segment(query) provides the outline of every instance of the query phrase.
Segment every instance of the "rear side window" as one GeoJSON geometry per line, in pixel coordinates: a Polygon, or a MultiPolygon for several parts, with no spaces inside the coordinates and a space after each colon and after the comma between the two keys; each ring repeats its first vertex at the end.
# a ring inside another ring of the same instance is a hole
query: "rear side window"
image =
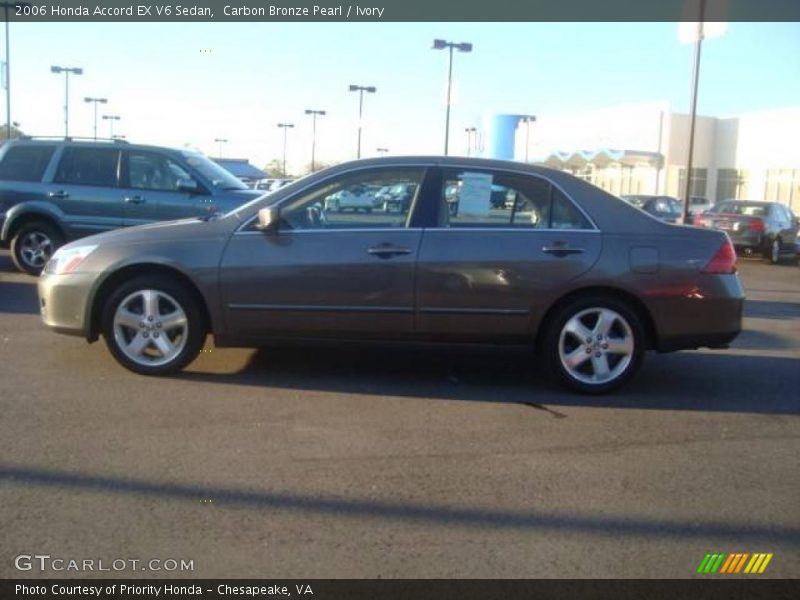
{"type": "Polygon", "coordinates": [[[81,148],[71,147],[64,150],[54,181],[61,183],[80,185],[112,187],[116,187],[119,157],[119,150],[100,148],[81,148]]]}
{"type": "Polygon", "coordinates": [[[6,152],[0,164],[0,179],[19,181],[40,181],[55,150],[55,146],[35,145],[14,146],[6,152]]]}
{"type": "Polygon", "coordinates": [[[465,170],[461,171],[446,171],[443,183],[442,203],[445,226],[454,227],[485,227],[536,229],[593,229],[592,225],[570,200],[565,195],[546,180],[539,177],[465,170]]]}

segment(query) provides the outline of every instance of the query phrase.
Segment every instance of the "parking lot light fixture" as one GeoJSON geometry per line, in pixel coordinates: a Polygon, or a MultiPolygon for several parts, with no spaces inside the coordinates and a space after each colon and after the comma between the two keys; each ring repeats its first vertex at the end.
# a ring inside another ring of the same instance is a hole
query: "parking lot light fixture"
{"type": "Polygon", "coordinates": [[[79,75],[83,75],[83,69],[78,67],[73,67],[51,66],[51,73],[58,74],[65,73],[65,102],[64,106],[65,120],[65,138],[69,136],[69,74],[79,75]]]}
{"type": "Polygon", "coordinates": [[[525,115],[522,119],[526,126],[525,147],[525,163],[529,163],[529,150],[530,128],[530,124],[536,121],[536,117],[533,115],[525,115]]]}
{"type": "Polygon", "coordinates": [[[98,117],[97,110],[97,104],[107,104],[107,98],[99,98],[85,97],[84,100],[87,103],[93,103],[94,107],[94,140],[97,140],[97,121],[98,117]]]}
{"type": "Polygon", "coordinates": [[[312,137],[311,160],[311,173],[315,172],[315,154],[316,132],[316,120],[317,116],[322,116],[326,115],[326,110],[320,110],[306,109],[305,112],[306,115],[312,115],[312,137]]]}
{"type": "Polygon", "coordinates": [[[376,152],[380,155],[384,155],[388,154],[389,150],[388,148],[382,147],[378,147],[380,148],[376,148],[376,152]]]}
{"type": "Polygon", "coordinates": [[[364,92],[371,93],[376,93],[376,86],[363,86],[351,84],[349,86],[349,91],[354,92],[359,92],[359,112],[358,131],[357,154],[357,158],[361,159],[361,145],[363,118],[363,96],[364,92]]]}
{"type": "Polygon", "coordinates": [[[444,154],[448,156],[449,146],[449,129],[451,105],[452,78],[453,64],[453,49],[466,53],[472,52],[473,46],[471,43],[463,42],[457,43],[448,41],[441,39],[435,39],[433,43],[432,49],[441,50],[447,49],[449,53],[447,95],[446,115],[445,124],[445,133],[444,154]]]}
{"type": "Polygon", "coordinates": [[[214,140],[218,145],[218,157],[222,159],[222,144],[227,143],[229,139],[221,138],[215,138],[214,140]]]}
{"type": "Polygon", "coordinates": [[[283,141],[283,153],[282,170],[283,178],[287,177],[286,163],[287,147],[287,135],[288,129],[294,128],[294,123],[278,123],[277,126],[283,129],[284,138],[283,141]]]}
{"type": "Polygon", "coordinates": [[[109,138],[113,139],[114,137],[113,129],[114,125],[114,121],[118,121],[122,118],[118,115],[102,115],[102,119],[109,121],[109,127],[110,125],[109,134],[109,138]]]}
{"type": "Polygon", "coordinates": [[[476,127],[469,127],[464,129],[467,135],[467,156],[471,156],[471,151],[473,146],[473,142],[472,137],[477,131],[476,127]]]}

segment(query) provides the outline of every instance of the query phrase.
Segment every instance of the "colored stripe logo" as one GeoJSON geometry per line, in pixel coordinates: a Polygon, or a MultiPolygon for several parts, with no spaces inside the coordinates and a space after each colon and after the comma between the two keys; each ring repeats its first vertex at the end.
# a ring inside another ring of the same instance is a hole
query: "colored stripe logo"
{"type": "Polygon", "coordinates": [[[773,557],[773,553],[756,553],[752,554],[746,553],[707,553],[698,567],[696,573],[701,574],[762,574],[773,557]]]}

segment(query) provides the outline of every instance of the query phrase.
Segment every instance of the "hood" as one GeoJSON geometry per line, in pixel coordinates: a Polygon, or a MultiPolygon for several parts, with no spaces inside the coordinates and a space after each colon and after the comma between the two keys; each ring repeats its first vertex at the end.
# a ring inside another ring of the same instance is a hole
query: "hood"
{"type": "Polygon", "coordinates": [[[156,239],[160,241],[171,241],[187,239],[198,240],[216,238],[227,235],[239,222],[235,217],[228,217],[205,221],[197,218],[191,218],[172,221],[164,221],[132,227],[117,229],[78,239],[66,246],[77,246],[90,244],[103,245],[134,244],[141,242],[151,242],[156,239]]]}

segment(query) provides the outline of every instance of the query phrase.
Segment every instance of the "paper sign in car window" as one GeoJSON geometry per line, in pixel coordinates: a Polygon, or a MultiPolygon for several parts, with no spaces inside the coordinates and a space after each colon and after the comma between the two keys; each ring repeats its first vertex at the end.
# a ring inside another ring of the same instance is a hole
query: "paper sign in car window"
{"type": "Polygon", "coordinates": [[[490,215],[491,201],[491,195],[492,177],[490,174],[467,172],[461,174],[462,185],[459,195],[459,214],[465,216],[473,216],[484,217],[490,215]]]}

